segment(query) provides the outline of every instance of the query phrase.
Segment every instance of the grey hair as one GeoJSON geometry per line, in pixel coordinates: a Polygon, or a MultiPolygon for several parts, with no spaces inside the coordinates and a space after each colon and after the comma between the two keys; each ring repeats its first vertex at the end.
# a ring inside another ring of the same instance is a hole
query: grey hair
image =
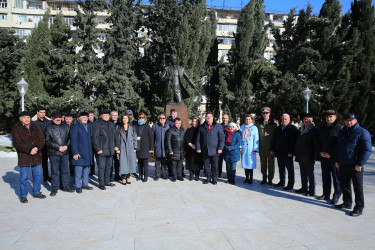
{"type": "Polygon", "coordinates": [[[237,129],[237,127],[236,123],[232,122],[230,123],[229,123],[228,127],[235,127],[233,128],[237,129]]]}

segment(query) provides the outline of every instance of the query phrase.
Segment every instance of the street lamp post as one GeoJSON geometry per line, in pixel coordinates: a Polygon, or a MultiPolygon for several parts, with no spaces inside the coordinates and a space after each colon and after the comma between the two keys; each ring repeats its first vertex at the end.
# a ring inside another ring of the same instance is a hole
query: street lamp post
{"type": "Polygon", "coordinates": [[[306,89],[302,91],[303,94],[306,101],[306,113],[310,112],[309,111],[309,105],[308,107],[309,100],[311,96],[312,91],[307,87],[306,88],[306,89]]]}
{"type": "Polygon", "coordinates": [[[29,84],[23,79],[25,78],[22,78],[17,84],[17,86],[22,98],[22,111],[24,111],[24,97],[28,89],[29,84]]]}

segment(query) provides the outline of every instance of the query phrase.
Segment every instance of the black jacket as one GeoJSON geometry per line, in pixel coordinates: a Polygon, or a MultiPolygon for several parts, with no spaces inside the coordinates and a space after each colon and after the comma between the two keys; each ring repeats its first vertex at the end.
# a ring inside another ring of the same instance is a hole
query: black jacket
{"type": "Polygon", "coordinates": [[[52,124],[52,121],[51,120],[47,120],[45,117],[44,120],[40,120],[38,117],[36,121],[32,121],[32,124],[36,125],[40,128],[43,133],[44,134],[46,130],[47,127],[52,124]]]}
{"type": "Polygon", "coordinates": [[[326,123],[323,124],[319,129],[317,137],[317,141],[316,145],[317,153],[319,154],[319,158],[317,159],[321,160],[322,158],[319,153],[323,152],[327,153],[332,156],[331,157],[332,161],[334,158],[334,154],[337,141],[337,137],[339,132],[343,127],[344,126],[340,124],[336,121],[330,126],[326,123]]]}
{"type": "Polygon", "coordinates": [[[289,153],[290,154],[294,154],[296,137],[298,132],[296,127],[294,125],[290,124],[285,127],[284,131],[282,131],[282,125],[279,125],[276,130],[271,149],[275,154],[276,157],[287,157],[289,153]]]}
{"type": "Polygon", "coordinates": [[[102,154],[98,155],[101,156],[113,156],[114,154],[115,140],[115,136],[116,128],[114,123],[110,121],[106,122],[101,119],[97,120],[99,121],[93,123],[92,128],[92,141],[95,154],[96,153],[102,150],[102,154]]]}
{"type": "Polygon", "coordinates": [[[185,143],[184,139],[185,137],[185,133],[183,128],[178,129],[174,126],[167,131],[166,138],[167,145],[168,151],[168,157],[171,160],[176,160],[174,161],[182,160],[184,156],[185,143]],[[170,155],[169,153],[173,153],[173,155],[170,155]]]}
{"type": "Polygon", "coordinates": [[[47,152],[48,156],[62,156],[70,153],[70,128],[66,123],[62,123],[59,125],[57,125],[52,122],[52,124],[47,127],[46,128],[45,132],[45,136],[47,148],[47,152]],[[67,146],[68,148],[66,151],[62,152],[59,151],[60,146],[67,146]]]}
{"type": "Polygon", "coordinates": [[[141,159],[145,159],[150,157],[150,155],[149,151],[154,150],[154,140],[153,133],[152,129],[148,123],[142,124],[144,125],[138,125],[140,124],[136,123],[136,127],[137,137],[141,137],[140,141],[137,141],[137,146],[140,142],[140,148],[138,148],[136,154],[137,154],[137,158],[141,159]]]}
{"type": "Polygon", "coordinates": [[[295,151],[295,161],[303,163],[313,163],[317,157],[317,154],[315,146],[317,133],[318,133],[318,129],[314,126],[312,126],[308,131],[302,134],[301,128],[298,132],[298,135],[296,140],[295,151]]]}

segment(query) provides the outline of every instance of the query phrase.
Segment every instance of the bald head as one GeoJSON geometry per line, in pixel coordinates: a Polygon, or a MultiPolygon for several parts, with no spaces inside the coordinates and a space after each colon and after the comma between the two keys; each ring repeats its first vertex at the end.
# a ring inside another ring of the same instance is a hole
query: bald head
{"type": "Polygon", "coordinates": [[[285,126],[289,124],[290,122],[290,115],[288,114],[283,114],[281,119],[282,121],[282,125],[285,126]]]}

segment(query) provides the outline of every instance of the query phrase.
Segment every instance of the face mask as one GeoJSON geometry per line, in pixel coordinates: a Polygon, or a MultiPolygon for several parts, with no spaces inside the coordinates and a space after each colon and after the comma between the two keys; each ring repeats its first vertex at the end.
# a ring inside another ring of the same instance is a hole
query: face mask
{"type": "Polygon", "coordinates": [[[142,121],[138,120],[138,124],[141,125],[145,124],[147,122],[144,120],[142,121]]]}

